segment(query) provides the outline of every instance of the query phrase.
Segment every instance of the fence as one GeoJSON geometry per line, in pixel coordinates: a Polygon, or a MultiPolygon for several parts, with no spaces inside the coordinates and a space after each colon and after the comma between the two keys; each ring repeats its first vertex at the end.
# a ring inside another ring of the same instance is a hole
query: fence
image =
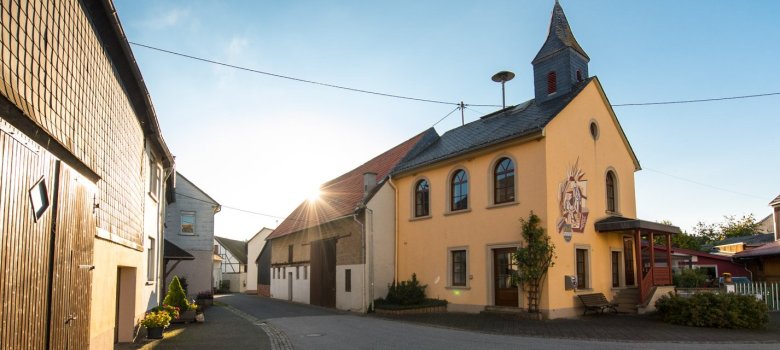
{"type": "Polygon", "coordinates": [[[755,282],[751,283],[738,283],[734,285],[736,293],[744,295],[754,295],[765,302],[770,311],[780,311],[780,283],[755,282]]]}

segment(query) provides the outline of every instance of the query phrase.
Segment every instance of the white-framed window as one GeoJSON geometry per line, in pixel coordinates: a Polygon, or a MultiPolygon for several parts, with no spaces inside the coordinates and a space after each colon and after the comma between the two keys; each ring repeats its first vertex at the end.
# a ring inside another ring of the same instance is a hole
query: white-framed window
{"type": "Polygon", "coordinates": [[[154,281],[156,276],[156,241],[153,237],[149,237],[149,247],[147,250],[148,257],[147,258],[147,281],[154,281]]]}
{"type": "Polygon", "coordinates": [[[581,246],[577,245],[575,248],[575,274],[577,277],[577,289],[591,289],[590,272],[590,246],[581,246]]]}
{"type": "Polygon", "coordinates": [[[161,171],[159,167],[155,162],[154,158],[150,158],[149,187],[149,193],[156,201],[159,196],[161,181],[161,171]]]}
{"type": "Polygon", "coordinates": [[[469,288],[469,275],[468,252],[468,247],[452,247],[447,250],[448,257],[447,258],[448,263],[447,266],[448,269],[447,274],[448,279],[447,282],[447,286],[453,288],[469,288]]]}
{"type": "Polygon", "coordinates": [[[180,235],[195,235],[195,223],[196,213],[193,211],[181,211],[181,224],[180,235]]]}

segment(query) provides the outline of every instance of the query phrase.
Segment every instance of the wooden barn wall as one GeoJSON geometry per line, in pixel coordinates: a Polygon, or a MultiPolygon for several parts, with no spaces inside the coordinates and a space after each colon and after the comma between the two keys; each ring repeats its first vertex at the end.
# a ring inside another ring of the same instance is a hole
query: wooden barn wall
{"type": "Polygon", "coordinates": [[[17,106],[33,122],[62,145],[78,159],[102,178],[98,183],[98,199],[100,203],[97,219],[98,227],[139,245],[143,246],[144,174],[144,134],[120,78],[83,5],[92,1],[66,0],[1,0],[0,17],[0,94],[17,106]]]}
{"type": "Polygon", "coordinates": [[[91,280],[91,271],[78,265],[91,266],[95,228],[95,219],[91,209],[95,187],[35,144],[21,142],[4,131],[0,131],[0,237],[0,296],[2,300],[0,307],[0,349],[44,349],[48,341],[50,349],[84,349],[88,347],[91,280]],[[37,221],[31,204],[29,191],[42,178],[46,186],[50,205],[37,221]]]}

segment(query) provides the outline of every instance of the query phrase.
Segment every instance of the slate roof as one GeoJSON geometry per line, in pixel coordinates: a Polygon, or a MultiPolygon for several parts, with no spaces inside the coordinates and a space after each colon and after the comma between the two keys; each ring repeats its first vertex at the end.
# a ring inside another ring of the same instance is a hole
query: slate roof
{"type": "Polygon", "coordinates": [[[194,256],[189,253],[168,240],[164,238],[163,258],[169,260],[195,260],[194,256]]]}
{"type": "Polygon", "coordinates": [[[583,56],[589,62],[589,57],[575,39],[562,8],[556,0],[553,10],[547,39],[538,53],[532,62],[534,64],[543,59],[565,49],[570,48],[583,56]]]}
{"type": "Polygon", "coordinates": [[[757,257],[775,255],[780,255],[780,240],[767,243],[759,247],[744,251],[736,253],[733,257],[736,259],[757,257]]]}
{"type": "Polygon", "coordinates": [[[771,206],[773,206],[780,205],[780,195],[779,195],[768,204],[771,206]]]}
{"type": "Polygon", "coordinates": [[[327,182],[320,187],[320,197],[315,201],[303,201],[265,240],[270,240],[325,223],[353,214],[357,207],[365,201],[371,198],[372,193],[364,198],[364,173],[372,172],[377,174],[377,185],[374,190],[378,190],[384,180],[401,160],[420,152],[424,148],[423,144],[438,137],[434,129],[430,128],[348,172],[334,179],[327,182]]]}
{"type": "Polygon", "coordinates": [[[247,264],[247,242],[236,240],[215,236],[214,239],[234,256],[239,262],[243,264],[247,264]]]}
{"type": "Polygon", "coordinates": [[[774,233],[768,233],[766,234],[762,234],[750,235],[735,237],[727,238],[717,242],[712,243],[715,247],[719,246],[739,243],[743,243],[746,245],[758,245],[770,242],[774,240],[774,233]]]}
{"type": "Polygon", "coordinates": [[[487,115],[465,125],[451,130],[433,140],[427,141],[427,147],[416,154],[408,157],[397,166],[393,173],[403,172],[506,141],[539,132],[562,110],[596,77],[592,77],[577,83],[567,95],[538,104],[532,99],[523,103],[487,115]]]}

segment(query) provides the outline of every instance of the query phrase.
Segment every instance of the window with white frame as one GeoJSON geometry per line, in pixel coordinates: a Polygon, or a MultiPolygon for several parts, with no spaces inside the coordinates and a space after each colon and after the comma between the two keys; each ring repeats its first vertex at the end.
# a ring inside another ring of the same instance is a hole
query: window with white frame
{"type": "Polygon", "coordinates": [[[155,243],[156,243],[155,239],[149,236],[149,247],[147,250],[148,258],[147,265],[147,281],[154,281],[156,276],[156,247],[155,243]]]}
{"type": "Polygon", "coordinates": [[[153,158],[150,161],[149,187],[150,185],[149,192],[153,198],[157,199],[159,195],[161,179],[161,170],[155,162],[153,158]]]}
{"type": "Polygon", "coordinates": [[[195,221],[196,213],[193,211],[181,211],[181,224],[180,235],[195,235],[195,221]]]}

